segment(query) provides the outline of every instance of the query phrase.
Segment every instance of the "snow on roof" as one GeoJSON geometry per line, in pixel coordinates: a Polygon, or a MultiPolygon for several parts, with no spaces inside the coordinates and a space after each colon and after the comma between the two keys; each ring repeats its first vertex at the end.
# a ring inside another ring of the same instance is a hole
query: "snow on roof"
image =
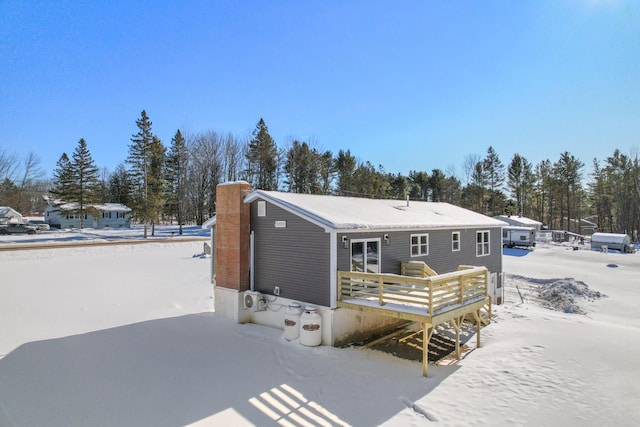
{"type": "Polygon", "coordinates": [[[519,223],[523,225],[529,225],[533,226],[542,224],[541,222],[525,217],[513,215],[499,215],[494,217],[495,218],[499,220],[506,221],[508,222],[509,220],[518,222],[519,223]]]}
{"type": "MultiPolygon", "coordinates": [[[[95,204],[85,205],[85,208],[92,207],[101,211],[109,211],[130,212],[132,209],[123,204],[119,203],[103,203],[101,204],[95,204]]],[[[51,202],[61,210],[64,211],[76,210],[80,208],[79,204],[75,202],[67,203],[57,200],[51,202]]]]}
{"type": "Polygon", "coordinates": [[[0,206],[0,217],[2,217],[9,216],[9,215],[13,216],[18,215],[16,216],[21,216],[21,214],[12,208],[4,206],[0,206]]]}
{"type": "Polygon", "coordinates": [[[102,204],[93,204],[93,208],[94,207],[99,210],[104,211],[119,211],[130,212],[132,209],[123,204],[119,203],[104,203],[102,204]]]}
{"type": "Polygon", "coordinates": [[[213,228],[216,224],[216,217],[215,215],[213,216],[203,223],[201,227],[204,228],[213,228]]]}
{"type": "Polygon", "coordinates": [[[314,195],[255,190],[243,199],[248,203],[258,199],[266,200],[284,209],[318,224],[328,229],[341,230],[394,229],[424,229],[460,227],[501,227],[506,223],[469,210],[446,203],[435,202],[373,199],[319,195],[314,195]]]}

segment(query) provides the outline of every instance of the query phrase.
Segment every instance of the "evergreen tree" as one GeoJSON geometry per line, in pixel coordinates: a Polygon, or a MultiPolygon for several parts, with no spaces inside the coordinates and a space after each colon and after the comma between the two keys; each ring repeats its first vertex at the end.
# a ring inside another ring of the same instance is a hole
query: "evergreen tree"
{"type": "Polygon", "coordinates": [[[185,139],[178,129],[172,140],[166,163],[167,195],[167,205],[170,215],[175,215],[179,226],[179,235],[183,235],[183,224],[185,223],[187,202],[187,177],[189,154],[185,139]]]}
{"type": "Polygon", "coordinates": [[[579,233],[580,231],[578,226],[580,205],[579,204],[582,193],[582,169],[585,165],[574,156],[565,151],[561,154],[560,158],[554,165],[554,173],[556,178],[558,199],[561,202],[559,216],[561,228],[579,233]],[[563,225],[566,217],[566,227],[563,225]]]}
{"type": "Polygon", "coordinates": [[[154,236],[155,232],[155,225],[160,221],[160,214],[164,211],[165,195],[165,175],[164,177],[166,149],[159,138],[154,135],[150,147],[150,159],[148,181],[148,195],[151,219],[152,231],[151,235],[154,236]]]}
{"type": "Polygon", "coordinates": [[[284,169],[286,178],[285,182],[288,186],[290,192],[312,194],[317,194],[321,193],[320,175],[321,169],[321,156],[315,149],[311,149],[306,142],[301,143],[295,139],[286,154],[286,161],[284,169]]]}
{"type": "Polygon", "coordinates": [[[108,201],[115,203],[121,203],[128,206],[131,205],[130,199],[131,189],[131,185],[128,172],[123,164],[119,164],[109,178],[107,187],[108,201]]]}
{"type": "Polygon", "coordinates": [[[505,178],[505,169],[496,151],[490,146],[487,151],[487,155],[483,161],[482,168],[489,193],[488,201],[489,215],[493,216],[494,215],[501,214],[503,210],[503,202],[505,198],[502,192],[502,188],[505,178]]]}
{"type": "Polygon", "coordinates": [[[337,176],[337,191],[339,195],[350,196],[354,191],[353,185],[354,181],[354,175],[356,168],[356,158],[349,151],[339,150],[338,154],[335,160],[335,169],[337,176]]]}
{"type": "Polygon", "coordinates": [[[72,155],[71,168],[72,183],[69,189],[69,193],[65,200],[69,202],[77,203],[80,217],[80,228],[84,228],[84,221],[87,211],[96,214],[96,210],[91,208],[92,204],[101,202],[99,198],[101,188],[99,171],[87,147],[85,139],[80,139],[72,155]]]}
{"type": "Polygon", "coordinates": [[[429,194],[429,173],[422,171],[410,171],[408,178],[410,185],[410,192],[409,194],[411,199],[427,201],[429,194]]]}
{"type": "Polygon", "coordinates": [[[278,150],[275,142],[268,132],[268,128],[261,117],[253,133],[253,138],[249,143],[246,155],[247,163],[247,178],[254,188],[266,190],[277,190],[278,184],[278,150]]]}
{"type": "Polygon", "coordinates": [[[527,202],[530,196],[533,186],[534,179],[533,176],[532,165],[522,156],[516,153],[513,157],[508,169],[507,185],[511,192],[511,196],[515,199],[515,213],[521,216],[527,216],[527,202]]]}
{"type": "Polygon", "coordinates": [[[327,150],[320,155],[319,162],[319,174],[321,193],[326,195],[331,193],[331,186],[335,173],[334,160],[332,152],[327,150]]]}
{"type": "Polygon", "coordinates": [[[151,174],[153,134],[152,133],[152,123],[149,119],[145,111],[143,110],[140,118],[135,121],[138,128],[138,132],[132,136],[127,161],[129,165],[129,174],[131,185],[131,195],[132,209],[137,220],[144,224],[144,238],[147,238],[147,225],[155,220],[156,214],[152,200],[151,186],[153,185],[151,174]]]}
{"type": "Polygon", "coordinates": [[[73,172],[71,162],[66,153],[63,153],[59,159],[53,172],[53,181],[51,190],[49,191],[51,195],[61,200],[68,200],[71,186],[73,181],[72,176],[73,172]]]}

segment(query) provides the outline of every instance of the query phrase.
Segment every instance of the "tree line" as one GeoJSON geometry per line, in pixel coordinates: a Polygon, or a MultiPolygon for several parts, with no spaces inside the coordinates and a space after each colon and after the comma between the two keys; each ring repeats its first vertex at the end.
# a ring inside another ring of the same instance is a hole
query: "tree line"
{"type": "Polygon", "coordinates": [[[429,171],[409,171],[408,175],[388,173],[384,168],[359,159],[347,149],[334,152],[319,149],[309,142],[292,139],[279,147],[271,136],[264,120],[260,118],[248,142],[233,135],[210,131],[188,134],[178,129],[167,147],[153,131],[149,116],[143,111],[135,123],[138,130],[130,139],[128,157],[110,173],[96,167],[84,139],[79,141],[72,157],[62,154],[50,181],[43,180],[37,156],[29,155],[21,168],[15,157],[0,151],[0,205],[10,205],[27,212],[38,206],[37,198],[46,193],[67,202],[75,202],[81,212],[97,201],[122,203],[132,208],[134,220],[145,225],[145,238],[149,224],[152,234],[157,223],[178,223],[182,233],[182,224],[201,224],[215,214],[216,186],[223,182],[246,180],[256,189],[357,197],[405,199],[452,203],[486,215],[519,215],[538,220],[548,229],[560,229],[582,234],[581,221],[586,219],[595,223],[600,231],[627,233],[635,239],[640,228],[640,165],[637,153],[626,155],[617,150],[604,160],[593,159],[593,173],[585,177],[584,163],[568,152],[562,152],[556,161],[546,159],[534,165],[517,153],[505,164],[491,145],[484,155],[467,155],[462,162],[462,177],[436,168],[429,171]]]}

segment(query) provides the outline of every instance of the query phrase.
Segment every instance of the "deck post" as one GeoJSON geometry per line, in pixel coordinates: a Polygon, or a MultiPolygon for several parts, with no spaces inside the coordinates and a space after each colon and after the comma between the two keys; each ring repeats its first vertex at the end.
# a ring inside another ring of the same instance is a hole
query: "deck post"
{"type": "Polygon", "coordinates": [[[423,330],[423,376],[426,377],[428,376],[428,348],[429,340],[428,331],[428,327],[426,322],[422,322],[423,330]]]}
{"type": "Polygon", "coordinates": [[[480,310],[478,309],[475,313],[476,318],[477,330],[477,342],[476,347],[479,348],[481,347],[481,323],[480,310]]]}

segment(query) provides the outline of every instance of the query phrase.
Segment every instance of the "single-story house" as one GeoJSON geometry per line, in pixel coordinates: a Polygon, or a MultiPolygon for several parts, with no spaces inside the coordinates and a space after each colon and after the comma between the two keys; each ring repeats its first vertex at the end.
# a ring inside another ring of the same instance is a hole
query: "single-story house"
{"type": "MultiPolygon", "coordinates": [[[[85,228],[103,229],[104,228],[130,228],[131,224],[131,209],[125,205],[120,203],[103,203],[101,204],[92,204],[85,207],[84,217],[82,223],[85,228]]],[[[67,203],[60,201],[50,201],[44,212],[44,219],[51,227],[62,228],[80,228],[81,222],[78,203],[67,203]]]]}
{"type": "Polygon", "coordinates": [[[0,206],[0,224],[17,223],[23,223],[23,218],[21,214],[15,210],[9,207],[0,206]]]}
{"type": "MultiPolygon", "coordinates": [[[[344,288],[338,278],[343,272],[390,278],[400,277],[406,263],[417,263],[433,274],[450,273],[471,266],[481,266],[488,282],[500,288],[502,283],[502,229],[504,222],[446,203],[370,199],[252,190],[248,183],[240,181],[219,185],[217,190],[216,213],[204,226],[212,228],[212,256],[211,273],[214,286],[216,314],[227,316],[239,322],[252,322],[282,328],[285,309],[292,301],[317,307],[323,319],[322,344],[340,345],[398,324],[398,319],[372,312],[341,308],[344,288]],[[262,304],[251,304],[256,296],[262,304]]],[[[361,284],[360,279],[348,279],[361,284]]]]}
{"type": "Polygon", "coordinates": [[[537,233],[542,229],[542,222],[538,221],[525,217],[513,215],[499,215],[494,217],[494,218],[504,222],[511,226],[524,227],[533,227],[537,233]]]}

